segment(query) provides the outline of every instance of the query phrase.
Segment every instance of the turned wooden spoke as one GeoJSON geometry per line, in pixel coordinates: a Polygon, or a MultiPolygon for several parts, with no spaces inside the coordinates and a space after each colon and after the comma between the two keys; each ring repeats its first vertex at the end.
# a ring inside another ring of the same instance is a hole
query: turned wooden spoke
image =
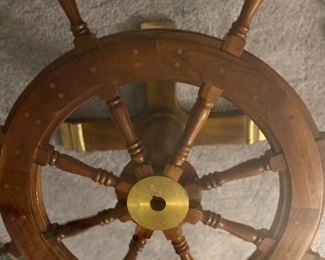
{"type": "Polygon", "coordinates": [[[263,157],[252,159],[235,166],[234,167],[222,172],[217,172],[211,173],[200,178],[199,183],[202,189],[208,190],[219,187],[228,182],[248,177],[259,175],[265,171],[270,169],[267,158],[264,155],[263,157]]]}
{"type": "Polygon", "coordinates": [[[257,10],[263,0],[245,0],[245,1],[240,14],[237,20],[233,23],[231,28],[225,38],[225,41],[223,45],[222,49],[236,56],[240,56],[242,54],[246,41],[248,34],[251,21],[257,10]]]}
{"type": "Polygon", "coordinates": [[[87,24],[83,21],[81,17],[75,0],[58,0],[63,9],[67,16],[71,24],[71,30],[76,38],[77,37],[78,37],[85,34],[90,34],[90,30],[88,29],[87,24]]]}
{"type": "Polygon", "coordinates": [[[112,186],[116,187],[118,183],[119,179],[114,174],[103,169],[94,168],[68,155],[62,154],[54,150],[51,146],[47,149],[38,148],[36,155],[34,159],[35,163],[42,165],[47,165],[54,166],[62,170],[78,175],[86,177],[91,179],[95,182],[107,186],[112,186]]]}
{"type": "Polygon", "coordinates": [[[176,253],[179,255],[182,260],[192,260],[194,259],[190,253],[190,249],[186,239],[182,233],[182,231],[181,227],[180,227],[169,230],[165,230],[164,233],[166,238],[171,241],[176,253]]]}
{"type": "Polygon", "coordinates": [[[141,252],[146,244],[147,240],[151,238],[153,231],[149,230],[146,229],[139,226],[137,226],[135,234],[132,238],[129,245],[129,249],[124,259],[125,260],[135,260],[140,252],[141,252]]]}
{"type": "Polygon", "coordinates": [[[128,110],[127,106],[122,102],[121,96],[117,96],[108,102],[107,103],[109,107],[112,117],[116,125],[124,136],[126,141],[126,145],[132,159],[132,160],[138,164],[143,164],[145,161],[145,157],[144,148],[142,144],[137,135],[128,110]]]}
{"type": "Polygon", "coordinates": [[[19,257],[20,255],[20,254],[16,246],[13,242],[8,242],[10,243],[6,243],[1,249],[0,247],[0,257],[7,257],[5,256],[14,257],[19,257]]]}
{"type": "Polygon", "coordinates": [[[219,187],[228,182],[240,179],[249,177],[256,176],[264,172],[269,170],[274,172],[278,172],[285,171],[287,168],[285,159],[282,153],[273,155],[271,151],[267,151],[263,157],[251,159],[237,165],[227,170],[221,172],[217,172],[211,173],[207,175],[202,176],[198,181],[198,183],[203,190],[208,190],[219,187]]]}
{"type": "Polygon", "coordinates": [[[202,223],[211,227],[215,229],[219,228],[224,230],[237,237],[242,239],[243,240],[253,243],[259,248],[260,245],[266,237],[266,230],[257,230],[250,226],[243,224],[231,221],[225,219],[220,215],[210,211],[203,211],[202,214],[202,220],[201,218],[202,223]]]}
{"type": "Polygon", "coordinates": [[[49,230],[43,233],[43,236],[47,239],[57,238],[59,240],[69,237],[74,236],[91,228],[98,225],[107,225],[111,223],[115,220],[121,218],[120,213],[118,209],[107,209],[109,210],[104,210],[100,212],[96,215],[91,217],[81,219],[69,222],[63,225],[56,224],[52,224],[49,230]]]}
{"type": "Polygon", "coordinates": [[[181,172],[174,168],[183,166],[189,155],[194,142],[199,133],[208,117],[215,103],[220,96],[223,90],[211,85],[206,85],[201,88],[196,103],[193,108],[180,141],[176,154],[172,162],[172,167],[167,166],[164,174],[176,180],[180,179],[181,172]]]}

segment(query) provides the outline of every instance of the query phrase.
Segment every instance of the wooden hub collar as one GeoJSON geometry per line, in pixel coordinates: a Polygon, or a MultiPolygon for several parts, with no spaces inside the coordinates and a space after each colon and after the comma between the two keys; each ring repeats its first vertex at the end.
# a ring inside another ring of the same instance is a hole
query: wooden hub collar
{"type": "Polygon", "coordinates": [[[186,191],[178,182],[174,181],[167,177],[161,176],[152,176],[143,179],[136,183],[131,189],[127,198],[127,207],[130,215],[135,222],[141,226],[151,230],[166,230],[179,226],[185,218],[189,209],[189,197],[186,191]]]}

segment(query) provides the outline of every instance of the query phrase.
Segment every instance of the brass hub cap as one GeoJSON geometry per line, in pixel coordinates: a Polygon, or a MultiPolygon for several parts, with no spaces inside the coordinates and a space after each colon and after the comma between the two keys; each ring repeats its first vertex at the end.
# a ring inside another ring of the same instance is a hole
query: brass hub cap
{"type": "Polygon", "coordinates": [[[187,193],[183,187],[179,183],[174,181],[167,177],[159,176],[152,176],[141,180],[134,185],[130,191],[127,198],[127,207],[130,215],[136,223],[145,228],[152,230],[167,230],[178,226],[183,221],[187,214],[189,209],[189,198],[187,193]]]}

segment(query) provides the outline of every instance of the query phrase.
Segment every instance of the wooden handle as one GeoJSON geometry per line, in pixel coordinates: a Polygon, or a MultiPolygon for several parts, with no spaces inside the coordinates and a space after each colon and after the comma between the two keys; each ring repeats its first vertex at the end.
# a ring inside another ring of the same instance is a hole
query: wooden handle
{"type": "Polygon", "coordinates": [[[219,187],[228,182],[249,177],[258,175],[264,172],[269,169],[268,158],[264,157],[251,159],[222,172],[217,172],[211,173],[202,177],[199,181],[200,186],[205,190],[210,190],[210,189],[219,187]]]}
{"type": "Polygon", "coordinates": [[[225,219],[220,215],[210,211],[203,211],[202,218],[202,223],[211,227],[217,229],[217,228],[222,229],[237,237],[242,239],[243,240],[253,243],[257,246],[263,241],[264,235],[262,231],[254,229],[254,228],[247,225],[231,221],[225,219]]]}
{"type": "Polygon", "coordinates": [[[237,20],[233,23],[231,28],[225,38],[225,41],[222,48],[223,50],[232,54],[239,57],[242,53],[245,45],[249,30],[251,21],[255,14],[258,8],[261,4],[263,0],[245,0],[245,1],[240,14],[237,20]]]}
{"type": "Polygon", "coordinates": [[[166,239],[171,241],[177,255],[179,255],[182,260],[192,260],[194,259],[191,254],[190,252],[190,248],[184,235],[183,234],[182,229],[181,227],[177,227],[169,230],[165,230],[163,231],[166,238],[166,239]]]}
{"type": "Polygon", "coordinates": [[[126,142],[127,148],[132,159],[134,161],[138,164],[143,164],[145,161],[145,155],[143,146],[137,135],[134,127],[127,107],[122,101],[121,96],[116,96],[115,98],[107,102],[110,111],[115,124],[118,127],[125,138],[126,142]]]}
{"type": "Polygon", "coordinates": [[[174,240],[172,240],[172,244],[174,248],[176,253],[179,255],[182,260],[192,260],[194,259],[190,253],[189,250],[189,246],[184,236],[181,236],[174,240]]]}
{"type": "Polygon", "coordinates": [[[261,4],[263,0],[246,0],[244,3],[242,10],[237,20],[233,25],[230,31],[233,34],[243,38],[244,39],[246,39],[248,34],[251,21],[254,16],[255,15],[258,8],[261,4]]]}
{"type": "Polygon", "coordinates": [[[179,144],[178,148],[174,157],[171,161],[171,165],[167,165],[164,170],[164,175],[169,177],[177,181],[181,176],[182,172],[178,170],[184,164],[188,157],[190,153],[195,140],[207,119],[215,103],[222,93],[222,90],[212,85],[207,84],[201,87],[195,104],[192,110],[186,125],[179,144]]]}
{"type": "Polygon", "coordinates": [[[55,151],[53,146],[49,146],[49,149],[38,148],[34,160],[35,164],[36,163],[43,166],[47,165],[54,166],[63,171],[89,178],[95,182],[107,186],[111,186],[116,187],[120,179],[112,173],[107,171],[103,169],[97,168],[92,167],[68,155],[59,153],[60,152],[55,151]]]}
{"type": "Polygon", "coordinates": [[[153,233],[153,231],[152,230],[148,230],[139,226],[137,226],[135,234],[132,238],[132,239],[129,245],[129,249],[125,257],[124,256],[124,260],[135,260],[140,252],[141,252],[146,244],[147,240],[150,239],[153,233]]]}
{"type": "Polygon", "coordinates": [[[74,36],[78,37],[85,34],[90,34],[90,31],[88,27],[86,22],[83,21],[81,17],[75,0],[58,0],[63,9],[67,16],[71,24],[71,30],[74,36]]]}
{"type": "Polygon", "coordinates": [[[109,210],[104,210],[98,213],[97,215],[90,217],[69,222],[63,225],[56,224],[52,224],[51,228],[47,231],[42,234],[46,239],[50,239],[54,237],[59,240],[61,240],[65,238],[74,236],[91,228],[98,225],[105,225],[109,224],[119,217],[116,214],[116,209],[107,209],[109,210]]]}

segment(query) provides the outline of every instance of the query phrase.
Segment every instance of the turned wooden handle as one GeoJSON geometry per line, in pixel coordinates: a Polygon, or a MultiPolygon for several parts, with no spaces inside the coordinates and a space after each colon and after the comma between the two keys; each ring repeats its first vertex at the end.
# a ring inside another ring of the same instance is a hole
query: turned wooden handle
{"type": "Polygon", "coordinates": [[[142,144],[137,135],[134,127],[127,107],[122,100],[120,96],[116,96],[115,98],[107,102],[110,111],[114,122],[121,132],[125,138],[126,142],[127,148],[133,160],[134,161],[139,164],[143,164],[145,162],[145,158],[144,149],[142,144]]]}
{"type": "Polygon", "coordinates": [[[260,157],[262,158],[257,158],[251,159],[245,162],[231,168],[222,172],[217,172],[211,173],[202,177],[199,181],[200,184],[203,189],[208,190],[219,187],[226,183],[231,181],[245,178],[258,175],[269,169],[268,158],[264,157],[260,157]]]}
{"type": "Polygon", "coordinates": [[[234,34],[244,39],[246,39],[248,34],[251,21],[254,16],[255,15],[258,8],[261,4],[263,0],[245,0],[245,1],[240,14],[237,20],[233,25],[230,31],[230,33],[234,34]]]}
{"type": "Polygon", "coordinates": [[[240,14],[237,20],[233,23],[231,28],[225,38],[225,41],[222,47],[223,50],[232,54],[236,56],[240,56],[242,54],[244,47],[246,43],[246,39],[248,35],[250,24],[258,8],[261,4],[263,0],[245,0],[245,1],[240,14]]]}
{"type": "Polygon", "coordinates": [[[56,167],[64,171],[65,171],[87,177],[100,184],[102,184],[106,186],[116,186],[118,182],[118,178],[111,173],[103,169],[94,168],[68,155],[60,154],[58,153],[54,162],[53,163],[56,167]]]}
{"type": "Polygon", "coordinates": [[[189,247],[187,242],[184,236],[181,236],[176,239],[172,241],[172,244],[174,248],[176,253],[179,255],[182,260],[194,260],[194,259],[190,253],[189,251],[189,247]]]}
{"type": "Polygon", "coordinates": [[[112,186],[116,187],[119,181],[119,178],[115,176],[112,172],[109,172],[103,169],[97,168],[92,167],[76,159],[71,156],[64,154],[62,154],[55,150],[53,146],[49,146],[48,149],[41,148],[39,147],[35,156],[34,161],[36,163],[43,166],[48,165],[57,167],[57,168],[67,172],[85,177],[92,179],[95,182],[107,186],[112,186]]]}
{"type": "Polygon", "coordinates": [[[71,24],[71,32],[72,30],[74,37],[78,37],[85,34],[90,34],[90,30],[89,30],[87,25],[82,19],[75,0],[58,0],[60,4],[68,18],[71,24]]]}
{"type": "Polygon", "coordinates": [[[79,12],[77,4],[75,0],[58,0],[69,20],[71,24],[71,30],[74,36],[76,37],[80,36],[84,34],[90,34],[90,32],[87,25],[82,19],[79,12]]]}
{"type": "Polygon", "coordinates": [[[204,124],[208,118],[211,111],[214,105],[224,90],[210,84],[206,84],[201,87],[195,104],[187,121],[184,131],[182,135],[177,149],[174,157],[169,164],[166,165],[163,174],[176,181],[178,181],[183,173],[181,168],[184,164],[188,157],[191,151],[193,144],[204,124]]]}
{"type": "Polygon", "coordinates": [[[109,224],[115,220],[117,218],[116,213],[114,209],[108,209],[110,210],[105,210],[98,213],[97,215],[90,217],[69,222],[66,224],[62,225],[56,224],[52,224],[51,228],[47,231],[43,233],[43,234],[46,239],[50,239],[54,237],[58,239],[59,240],[61,240],[65,238],[74,236],[91,228],[98,225],[105,225],[109,224]]]}
{"type": "Polygon", "coordinates": [[[124,258],[124,260],[135,260],[140,252],[142,251],[146,243],[147,239],[145,238],[140,238],[139,236],[135,235],[134,235],[129,245],[129,250],[127,254],[124,258]]]}
{"type": "Polygon", "coordinates": [[[211,227],[217,229],[217,228],[222,229],[246,241],[253,243],[258,246],[263,240],[264,236],[263,232],[261,230],[257,230],[250,226],[232,221],[225,219],[220,215],[210,211],[203,211],[202,218],[202,223],[211,227]]]}

